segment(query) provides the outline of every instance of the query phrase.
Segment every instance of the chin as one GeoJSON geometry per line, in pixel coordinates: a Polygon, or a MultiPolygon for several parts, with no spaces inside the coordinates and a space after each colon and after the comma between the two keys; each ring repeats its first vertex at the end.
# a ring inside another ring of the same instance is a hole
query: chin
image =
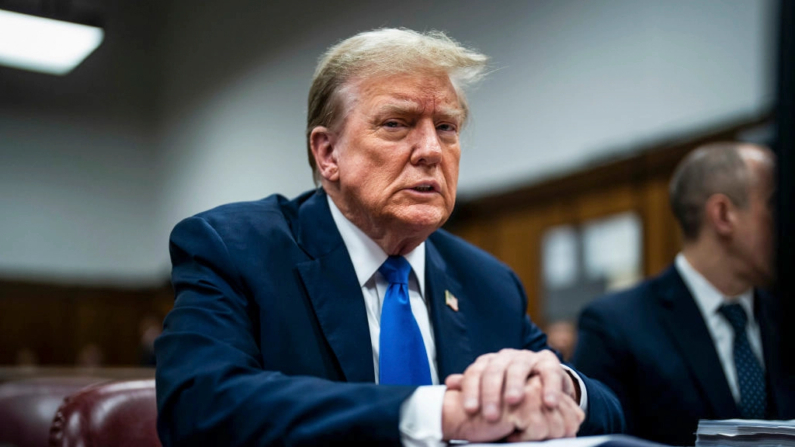
{"type": "Polygon", "coordinates": [[[449,216],[447,212],[434,207],[433,209],[429,210],[425,209],[421,210],[414,209],[399,218],[407,226],[418,232],[424,231],[433,232],[444,224],[449,216]]]}

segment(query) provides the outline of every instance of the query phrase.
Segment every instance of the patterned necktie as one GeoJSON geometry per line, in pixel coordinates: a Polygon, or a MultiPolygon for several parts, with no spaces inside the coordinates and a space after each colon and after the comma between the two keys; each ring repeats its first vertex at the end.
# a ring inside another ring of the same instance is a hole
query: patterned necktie
{"type": "Polygon", "coordinates": [[[389,284],[385,295],[380,318],[379,359],[379,383],[386,385],[431,385],[430,368],[422,336],[411,309],[408,290],[408,278],[411,266],[403,256],[390,256],[378,270],[385,277],[389,284]]]}
{"type": "Polygon", "coordinates": [[[727,320],[735,332],[733,354],[740,396],[739,410],[744,419],[764,419],[766,410],[766,387],[764,370],[752,350],[746,333],[747,315],[743,307],[739,303],[720,306],[719,311],[727,320]]]}

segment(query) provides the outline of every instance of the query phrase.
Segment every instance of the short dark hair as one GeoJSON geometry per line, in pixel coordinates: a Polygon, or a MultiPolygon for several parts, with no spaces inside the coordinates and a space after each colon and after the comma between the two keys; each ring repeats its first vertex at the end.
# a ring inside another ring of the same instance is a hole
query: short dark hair
{"type": "Polygon", "coordinates": [[[671,180],[669,189],[671,206],[674,214],[679,223],[686,240],[695,240],[698,236],[704,220],[704,207],[707,201],[712,195],[720,193],[728,197],[734,205],[743,208],[747,206],[749,201],[750,171],[739,151],[746,144],[737,142],[720,142],[701,146],[687,155],[677,167],[671,180]]]}

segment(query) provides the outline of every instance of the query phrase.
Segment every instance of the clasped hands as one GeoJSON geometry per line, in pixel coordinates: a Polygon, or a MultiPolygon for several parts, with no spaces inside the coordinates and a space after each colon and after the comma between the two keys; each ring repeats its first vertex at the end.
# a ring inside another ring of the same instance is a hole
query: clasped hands
{"type": "Polygon", "coordinates": [[[498,352],[482,355],[461,374],[455,374],[448,377],[445,382],[447,389],[445,393],[442,414],[442,427],[445,440],[466,440],[474,442],[485,442],[506,439],[510,442],[540,440],[575,436],[585,416],[579,405],[580,392],[578,386],[553,353],[549,351],[534,352],[525,350],[504,349],[498,352]]]}

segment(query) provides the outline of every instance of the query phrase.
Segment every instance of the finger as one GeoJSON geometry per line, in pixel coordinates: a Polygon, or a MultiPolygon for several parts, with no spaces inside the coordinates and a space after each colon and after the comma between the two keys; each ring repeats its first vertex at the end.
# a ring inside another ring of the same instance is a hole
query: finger
{"type": "Polygon", "coordinates": [[[558,408],[562,416],[565,429],[564,437],[575,437],[584,419],[585,415],[579,405],[569,398],[563,398],[558,408]]]}
{"type": "Polygon", "coordinates": [[[528,351],[521,351],[520,356],[515,358],[508,367],[505,374],[505,402],[509,405],[516,405],[522,402],[525,395],[524,388],[531,371],[537,360],[537,356],[533,353],[528,351]]]}
{"type": "Polygon", "coordinates": [[[514,427],[506,418],[496,423],[488,423],[481,417],[467,415],[463,409],[461,398],[461,392],[447,389],[444,394],[442,410],[442,439],[447,440],[453,439],[474,442],[486,442],[504,438],[514,431],[514,427]]]}
{"type": "Polygon", "coordinates": [[[563,386],[563,374],[566,374],[556,357],[548,351],[538,354],[544,357],[533,367],[533,372],[539,375],[543,383],[544,390],[543,397],[545,404],[551,409],[556,407],[559,401],[563,386]]]}
{"type": "Polygon", "coordinates": [[[538,406],[529,414],[526,417],[527,424],[524,430],[516,432],[510,436],[512,442],[540,441],[548,438],[548,428],[546,418],[543,413],[542,406],[538,406]]]}
{"type": "Polygon", "coordinates": [[[474,414],[480,409],[480,396],[481,378],[484,371],[494,354],[487,354],[480,357],[465,370],[463,377],[461,386],[464,410],[469,414],[474,414]]]}
{"type": "Polygon", "coordinates": [[[461,390],[463,379],[463,374],[452,374],[445,379],[445,384],[448,389],[455,390],[461,390]]]}
{"type": "Polygon", "coordinates": [[[521,404],[509,410],[508,418],[515,428],[516,432],[507,439],[512,441],[524,441],[541,439],[539,436],[539,428],[543,422],[540,418],[543,405],[542,396],[543,387],[540,379],[537,375],[528,379],[523,391],[524,398],[521,404]]]}
{"type": "Polygon", "coordinates": [[[546,418],[547,430],[548,430],[546,439],[555,439],[563,437],[565,433],[565,424],[564,417],[561,411],[562,405],[558,405],[556,408],[552,409],[545,407],[541,408],[543,413],[546,418]]]}
{"type": "Polygon", "coordinates": [[[537,375],[530,378],[536,382],[536,399],[539,407],[538,412],[543,416],[543,429],[536,428],[532,440],[553,439],[562,437],[565,433],[565,419],[559,408],[549,408],[543,401],[543,395],[545,392],[545,385],[541,376],[537,375]],[[543,435],[543,438],[539,437],[543,435]]]}
{"type": "Polygon", "coordinates": [[[481,397],[480,395],[483,416],[488,421],[495,421],[500,417],[502,405],[502,397],[504,388],[506,371],[516,355],[517,351],[509,350],[503,350],[493,357],[484,371],[481,381],[481,397]]]}

